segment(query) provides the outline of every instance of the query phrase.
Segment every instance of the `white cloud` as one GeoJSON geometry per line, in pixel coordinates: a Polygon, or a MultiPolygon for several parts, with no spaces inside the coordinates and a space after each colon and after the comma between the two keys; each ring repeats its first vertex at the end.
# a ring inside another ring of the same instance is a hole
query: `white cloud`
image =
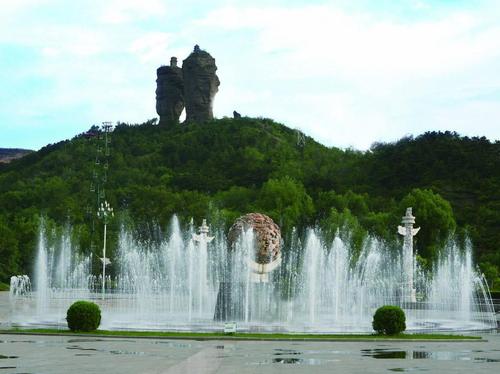
{"type": "Polygon", "coordinates": [[[430,9],[431,7],[429,4],[423,1],[417,0],[413,0],[412,3],[412,7],[417,10],[430,9]]]}
{"type": "Polygon", "coordinates": [[[137,55],[142,62],[167,60],[168,53],[168,49],[174,37],[168,33],[160,32],[151,32],[153,33],[148,33],[136,39],[131,43],[130,50],[132,53],[137,55]]]}
{"type": "Polygon", "coordinates": [[[497,55],[500,44],[500,25],[476,32],[482,25],[482,19],[471,13],[459,12],[435,21],[396,23],[385,20],[380,20],[368,14],[350,14],[331,6],[308,6],[297,8],[241,8],[229,7],[215,10],[197,23],[202,26],[233,31],[240,29],[250,29],[257,33],[261,53],[270,53],[277,50],[288,50],[293,61],[308,64],[310,72],[336,68],[351,74],[365,73],[378,75],[382,73],[394,74],[400,72],[407,73],[412,71],[437,72],[452,69],[459,69],[483,59],[497,55]]]}
{"type": "Polygon", "coordinates": [[[110,45],[111,38],[102,30],[89,28],[76,25],[50,25],[36,24],[25,28],[20,28],[14,33],[5,33],[0,36],[0,43],[15,45],[26,48],[31,48],[38,51],[45,56],[57,56],[62,57],[75,55],[81,57],[95,55],[107,49],[110,45]]]}
{"type": "Polygon", "coordinates": [[[21,14],[27,10],[31,9],[36,6],[41,6],[46,4],[51,0],[0,0],[0,24],[5,23],[20,14],[21,14]]]}
{"type": "Polygon", "coordinates": [[[100,18],[102,22],[114,24],[126,23],[134,21],[135,22],[152,17],[158,17],[164,15],[167,9],[165,3],[160,0],[114,0],[104,2],[104,7],[102,10],[100,18]]]}
{"type": "MultiPolygon", "coordinates": [[[[244,31],[246,36],[256,39],[254,55],[262,66],[252,67],[253,78],[264,85],[294,84],[294,91],[274,93],[275,105],[271,107],[264,100],[255,102],[255,107],[270,111],[264,115],[282,119],[287,123],[293,123],[328,144],[366,148],[376,140],[395,139],[408,133],[417,133],[430,128],[443,129],[458,124],[437,115],[425,115],[425,111],[433,112],[445,102],[455,102],[448,110],[448,115],[455,117],[450,111],[463,114],[459,129],[464,133],[482,132],[493,138],[500,138],[500,130],[493,131],[488,125],[478,126],[477,118],[488,121],[480,112],[485,106],[471,105],[468,111],[460,110],[469,96],[475,96],[500,85],[500,76],[494,72],[500,68],[500,26],[493,21],[500,13],[497,8],[490,13],[483,11],[454,11],[443,16],[420,20],[399,20],[381,18],[369,13],[350,13],[331,5],[312,6],[294,7],[224,7],[213,11],[195,24],[201,31],[219,29],[232,33],[244,31]]],[[[234,73],[235,85],[243,84],[234,73]]]]}

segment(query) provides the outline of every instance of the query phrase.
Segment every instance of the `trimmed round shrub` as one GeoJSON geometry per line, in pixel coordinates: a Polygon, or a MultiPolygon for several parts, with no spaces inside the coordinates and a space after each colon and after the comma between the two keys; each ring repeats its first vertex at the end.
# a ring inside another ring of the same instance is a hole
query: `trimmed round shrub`
{"type": "Polygon", "coordinates": [[[98,305],[92,302],[86,301],[77,301],[70,306],[67,311],[67,315],[66,320],[67,320],[68,328],[73,331],[94,331],[99,327],[101,319],[101,313],[100,309],[98,305]]]}
{"type": "Polygon", "coordinates": [[[398,334],[402,332],[406,329],[406,319],[404,311],[398,306],[387,305],[381,307],[377,309],[374,315],[372,325],[374,330],[379,334],[392,335],[398,334]]]}

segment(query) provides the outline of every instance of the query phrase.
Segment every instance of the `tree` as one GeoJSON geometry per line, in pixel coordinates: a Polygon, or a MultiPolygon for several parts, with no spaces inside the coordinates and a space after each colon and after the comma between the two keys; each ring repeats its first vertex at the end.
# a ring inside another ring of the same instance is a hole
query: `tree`
{"type": "Polygon", "coordinates": [[[257,207],[261,209],[274,220],[280,227],[286,231],[295,226],[302,226],[308,223],[312,217],[314,212],[314,207],[311,197],[307,194],[303,184],[288,177],[277,179],[269,179],[263,186],[258,197],[257,207]]]}
{"type": "Polygon", "coordinates": [[[362,227],[357,217],[353,215],[349,209],[345,208],[340,211],[332,207],[329,214],[325,219],[321,220],[320,225],[327,242],[331,242],[338,233],[340,234],[342,240],[350,244],[356,256],[360,253],[367,235],[367,231],[362,227]]]}
{"type": "Polygon", "coordinates": [[[489,262],[483,262],[479,264],[479,266],[485,277],[487,281],[490,288],[491,289],[493,289],[496,284],[500,282],[499,276],[499,272],[497,267],[489,262]]]}

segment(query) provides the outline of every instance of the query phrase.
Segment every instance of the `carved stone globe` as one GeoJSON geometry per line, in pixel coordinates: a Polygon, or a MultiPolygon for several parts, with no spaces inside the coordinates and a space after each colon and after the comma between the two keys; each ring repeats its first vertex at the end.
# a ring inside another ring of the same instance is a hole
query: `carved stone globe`
{"type": "Polygon", "coordinates": [[[243,231],[245,231],[252,227],[255,237],[255,257],[254,261],[258,264],[264,265],[275,261],[281,257],[281,253],[280,253],[282,241],[280,228],[271,218],[266,215],[259,213],[250,213],[238,218],[231,227],[228,234],[229,248],[234,249],[235,245],[243,231]]]}

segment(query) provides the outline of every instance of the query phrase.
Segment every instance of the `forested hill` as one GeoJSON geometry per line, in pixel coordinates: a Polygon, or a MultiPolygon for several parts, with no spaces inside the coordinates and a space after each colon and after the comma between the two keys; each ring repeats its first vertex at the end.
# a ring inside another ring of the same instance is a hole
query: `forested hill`
{"type": "Polygon", "coordinates": [[[177,213],[185,222],[193,216],[197,223],[204,216],[230,224],[238,215],[251,211],[259,211],[270,215],[288,233],[293,226],[301,228],[317,224],[326,231],[342,226],[348,228],[359,244],[368,232],[390,241],[396,239],[395,228],[407,206],[413,206],[418,225],[423,227],[416,240],[420,255],[430,260],[451,231],[467,228],[476,248],[476,256],[493,281],[499,276],[494,274],[500,263],[500,142],[492,143],[486,139],[461,137],[454,133],[427,133],[415,138],[405,138],[395,143],[374,145],[370,151],[364,152],[326,147],[292,129],[267,119],[217,119],[207,124],[180,125],[168,129],[159,127],[152,121],[139,125],[118,124],[111,134],[110,152],[106,170],[103,134],[95,128],[70,140],[47,146],[38,151],[0,167],[0,281],[5,281],[11,274],[29,271],[32,262],[40,213],[45,216],[48,223],[58,225],[71,224],[83,250],[88,251],[99,232],[93,233],[91,227],[97,200],[96,184],[105,185],[105,197],[117,211],[125,213],[137,228],[151,227],[151,222],[164,228],[172,214],[177,213]]]}
{"type": "Polygon", "coordinates": [[[27,154],[33,152],[30,150],[14,148],[0,148],[0,163],[7,163],[13,160],[24,156],[27,154]]]}

